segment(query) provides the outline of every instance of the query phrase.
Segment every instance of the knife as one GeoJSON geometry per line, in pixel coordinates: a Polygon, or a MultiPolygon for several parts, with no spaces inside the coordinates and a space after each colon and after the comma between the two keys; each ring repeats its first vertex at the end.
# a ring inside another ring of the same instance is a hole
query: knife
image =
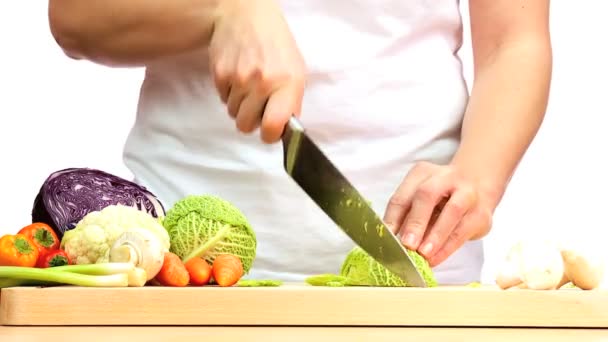
{"type": "Polygon", "coordinates": [[[346,178],[325,155],[307,134],[303,126],[296,117],[292,116],[286,126],[282,137],[284,165],[286,172],[335,223],[346,235],[371,256],[389,270],[393,272],[411,286],[420,287],[428,287],[405,248],[374,211],[368,203],[346,178]]]}

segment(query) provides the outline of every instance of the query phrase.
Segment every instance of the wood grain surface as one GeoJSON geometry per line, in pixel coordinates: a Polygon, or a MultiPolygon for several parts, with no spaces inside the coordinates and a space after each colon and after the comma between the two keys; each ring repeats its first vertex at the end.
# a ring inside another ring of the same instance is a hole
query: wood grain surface
{"type": "Polygon", "coordinates": [[[2,289],[0,293],[0,325],[54,325],[68,326],[91,325],[168,325],[227,326],[232,325],[311,326],[423,326],[514,327],[593,327],[608,328],[608,292],[604,290],[584,291],[576,289],[563,289],[555,291],[512,290],[504,291],[492,286],[478,288],[453,286],[432,288],[318,287],[295,284],[289,284],[279,287],[190,287],[180,288],[158,287],[128,288],[90,288],[63,286],[43,288],[33,287],[19,287],[2,289]]]}
{"type": "Polygon", "coordinates": [[[0,327],[0,342],[28,342],[49,341],[78,342],[117,341],[124,342],[143,341],[149,342],[156,341],[215,341],[261,341],[265,342],[278,341],[284,342],[337,341],[357,342],[379,341],[472,342],[477,341],[490,342],[536,342],[540,341],[563,342],[567,341],[588,342],[597,342],[608,341],[608,329],[519,328],[448,328],[350,327],[181,327],[29,327],[0,327]]]}

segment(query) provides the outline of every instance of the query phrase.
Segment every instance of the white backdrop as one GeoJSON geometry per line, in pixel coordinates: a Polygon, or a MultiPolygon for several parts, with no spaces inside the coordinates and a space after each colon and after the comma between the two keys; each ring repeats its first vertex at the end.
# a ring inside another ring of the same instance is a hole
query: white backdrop
{"type": "MultiPolygon", "coordinates": [[[[0,144],[2,150],[0,186],[0,209],[3,219],[0,225],[0,234],[10,233],[29,223],[31,206],[39,187],[48,174],[61,168],[74,166],[99,168],[129,179],[131,175],[122,163],[122,146],[133,121],[142,73],[141,69],[110,69],[84,62],[72,61],[63,55],[49,33],[45,1],[7,1],[0,3],[0,111],[1,115],[0,144]]],[[[492,282],[497,264],[510,244],[528,234],[558,236],[567,239],[583,236],[590,243],[601,243],[608,224],[603,206],[608,203],[602,195],[608,190],[608,156],[605,152],[608,142],[607,114],[608,81],[608,22],[604,19],[608,9],[608,2],[600,0],[552,1],[551,25],[554,50],[554,72],[550,104],[544,125],[523,161],[495,216],[494,229],[486,239],[486,261],[483,274],[484,282],[492,282]]],[[[467,42],[463,51],[468,79],[471,73],[470,46],[467,42]]]]}

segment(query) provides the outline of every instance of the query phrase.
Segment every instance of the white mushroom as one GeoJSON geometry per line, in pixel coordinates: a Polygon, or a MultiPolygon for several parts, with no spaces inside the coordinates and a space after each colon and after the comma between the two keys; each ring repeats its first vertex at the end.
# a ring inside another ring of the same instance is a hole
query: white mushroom
{"type": "Polygon", "coordinates": [[[531,245],[526,248],[522,249],[522,275],[523,281],[528,289],[545,290],[550,290],[557,289],[564,275],[564,266],[559,249],[555,245],[548,243],[546,244],[542,243],[537,245],[531,245]]]}
{"type": "Polygon", "coordinates": [[[530,240],[517,242],[509,251],[497,275],[496,280],[497,285],[503,289],[508,289],[514,287],[525,289],[538,290],[548,290],[557,289],[564,275],[564,266],[560,252],[556,244],[546,240],[530,240]]]}
{"type": "Polygon", "coordinates": [[[500,267],[499,266],[499,271],[496,277],[496,284],[502,289],[508,289],[516,286],[523,285],[523,280],[521,279],[519,265],[511,258],[507,257],[502,263],[500,267]]]}
{"type": "Polygon", "coordinates": [[[606,267],[605,257],[599,253],[595,253],[588,250],[563,249],[561,252],[565,269],[565,274],[566,276],[572,284],[583,290],[591,290],[599,287],[604,278],[606,267]]]}
{"type": "Polygon", "coordinates": [[[147,280],[153,279],[159,272],[163,264],[164,258],[164,254],[166,250],[159,238],[150,231],[142,228],[131,228],[123,233],[116,239],[111,248],[109,254],[109,258],[110,262],[132,262],[136,267],[145,271],[147,280]]]}
{"type": "Polygon", "coordinates": [[[602,287],[602,283],[605,279],[607,274],[606,268],[607,266],[608,252],[605,250],[601,239],[595,239],[591,238],[587,235],[578,235],[580,236],[570,237],[564,241],[560,247],[561,255],[563,260],[565,271],[564,278],[561,285],[570,284],[584,290],[590,290],[602,287]]]}

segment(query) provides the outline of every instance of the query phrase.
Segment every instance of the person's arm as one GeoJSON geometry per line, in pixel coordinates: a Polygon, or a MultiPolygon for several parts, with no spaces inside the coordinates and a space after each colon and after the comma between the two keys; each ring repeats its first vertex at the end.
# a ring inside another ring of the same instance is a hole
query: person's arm
{"type": "Polygon", "coordinates": [[[448,165],[440,165],[424,162],[418,163],[411,169],[390,199],[384,218],[394,233],[399,234],[404,245],[420,252],[433,267],[443,262],[467,241],[481,238],[491,230],[493,213],[498,205],[515,170],[542,123],[547,106],[552,70],[552,51],[549,30],[549,0],[469,0],[474,64],[474,80],[470,98],[464,114],[461,142],[457,151],[448,165]]]}
{"type": "Polygon", "coordinates": [[[513,173],[536,134],[545,115],[550,87],[552,68],[552,51],[549,27],[549,0],[492,0],[469,0],[474,68],[474,81],[462,128],[462,142],[451,163],[479,182],[481,189],[487,193],[494,207],[498,204],[513,173]]]}
{"type": "Polygon", "coordinates": [[[174,0],[168,1],[156,0],[49,0],[48,16],[51,32],[54,38],[67,55],[75,59],[84,59],[110,66],[141,66],[157,58],[180,53],[203,47],[209,42],[221,0],[174,0]]]}
{"type": "Polygon", "coordinates": [[[285,125],[292,114],[299,117],[305,84],[306,66],[277,0],[53,0],[49,0],[49,16],[52,35],[68,56],[77,59],[84,59],[108,66],[142,66],[164,57],[201,49],[208,52],[210,72],[222,102],[226,104],[228,113],[234,119],[239,132],[250,133],[259,127],[263,142],[273,143],[279,140],[285,125]]]}

